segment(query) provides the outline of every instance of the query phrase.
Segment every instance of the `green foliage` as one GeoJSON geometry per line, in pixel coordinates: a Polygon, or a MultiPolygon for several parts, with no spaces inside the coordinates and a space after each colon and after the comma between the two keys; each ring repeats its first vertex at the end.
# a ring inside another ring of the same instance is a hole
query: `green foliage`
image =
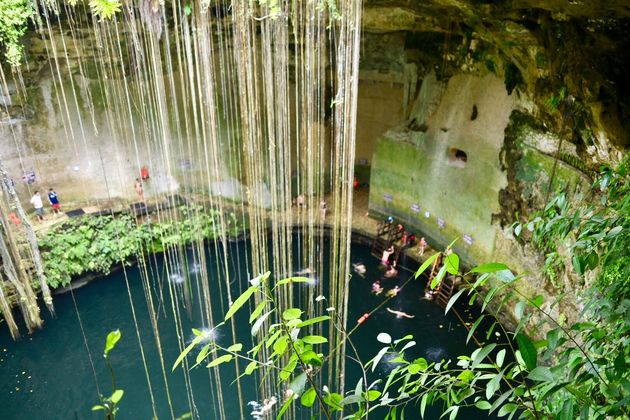
{"type": "MultiPolygon", "coordinates": [[[[22,39],[28,27],[28,20],[32,18],[37,19],[32,1],[26,0],[0,0],[0,44],[4,44],[4,55],[6,63],[12,66],[19,66],[23,56],[23,50],[22,39]]],[[[120,0],[89,0],[89,5],[93,14],[100,18],[100,20],[113,18],[114,14],[120,11],[122,4],[120,0]]],[[[42,3],[51,8],[53,12],[57,13],[52,3],[44,2],[42,3]]],[[[79,0],[66,0],[70,6],[75,6],[79,0]]]]}
{"type": "Polygon", "coordinates": [[[557,110],[560,104],[566,97],[567,90],[566,86],[561,86],[557,94],[552,94],[548,99],[546,103],[546,105],[549,111],[553,111],[557,110]]]}
{"type": "MultiPolygon", "coordinates": [[[[54,288],[68,285],[73,277],[89,272],[107,275],[114,265],[123,263],[127,264],[137,255],[163,251],[169,247],[190,243],[195,240],[214,238],[218,233],[218,211],[204,212],[194,207],[181,207],[181,219],[137,225],[132,217],[128,215],[117,217],[108,216],[71,219],[61,225],[56,227],[38,240],[44,263],[44,270],[49,285],[54,288]]],[[[237,235],[241,230],[233,213],[227,219],[228,235],[237,235]]]]}
{"type": "Polygon", "coordinates": [[[121,334],[119,330],[111,331],[107,336],[104,351],[104,355],[112,380],[112,394],[107,397],[100,395],[100,403],[92,407],[92,411],[103,411],[104,418],[107,420],[115,420],[118,410],[118,405],[124,394],[124,390],[120,389],[117,389],[114,373],[110,363],[109,356],[110,351],[114,349],[121,337],[121,334]]]}
{"type": "Polygon", "coordinates": [[[5,59],[7,63],[13,66],[18,66],[22,58],[23,50],[23,46],[21,43],[21,39],[27,29],[28,19],[33,15],[33,10],[31,2],[27,0],[0,0],[0,43],[4,44],[5,52],[5,59]]]}
{"type": "Polygon", "coordinates": [[[120,11],[121,5],[121,0],[90,0],[89,5],[92,11],[100,20],[109,19],[114,16],[114,14],[120,11]]]}
{"type": "MultiPolygon", "coordinates": [[[[443,406],[442,418],[456,419],[462,407],[475,407],[492,415],[535,419],[610,418],[626,418],[629,414],[627,402],[630,398],[629,341],[630,300],[624,299],[616,304],[600,298],[587,298],[586,319],[567,326],[548,313],[557,302],[545,306],[541,296],[529,297],[520,292],[518,286],[521,277],[514,275],[504,263],[487,263],[462,273],[457,255],[451,252],[445,259],[442,271],[456,274],[462,281],[460,289],[448,302],[446,311],[451,310],[458,299],[467,296],[468,305],[481,304],[483,313],[470,328],[469,339],[485,333],[486,341],[496,329],[502,341],[482,344],[470,354],[432,364],[424,358],[408,359],[404,351],[416,345],[411,334],[398,339],[385,332],[378,334],[377,341],[383,344],[379,352],[365,364],[357,360],[364,374],[352,390],[343,395],[331,391],[321,383],[318,374],[337,347],[326,347],[327,339],[303,328],[307,326],[329,321],[339,328],[338,321],[327,316],[311,316],[299,308],[280,308],[275,298],[277,290],[292,283],[289,279],[270,284],[268,273],[253,280],[252,285],[229,307],[227,321],[255,296],[257,303],[248,322],[259,325],[251,334],[258,337],[258,344],[245,353],[240,342],[226,348],[214,342],[200,346],[201,340],[192,342],[175,362],[174,368],[181,364],[189,352],[198,348],[195,366],[206,360],[211,368],[239,359],[249,362],[243,375],[250,375],[260,370],[263,380],[286,382],[294,394],[285,401],[278,415],[279,419],[297,400],[304,407],[331,418],[335,412],[342,412],[350,418],[361,419],[379,407],[389,407],[388,419],[403,418],[407,407],[419,407],[423,418],[427,406],[439,404],[443,406]],[[519,322],[515,332],[507,332],[498,320],[498,315],[505,306],[516,301],[515,312],[519,322]],[[366,371],[375,369],[383,360],[394,367],[385,379],[367,383],[366,371]],[[547,324],[545,339],[536,340],[523,331],[536,315],[537,325],[547,324]],[[266,359],[260,351],[263,347],[268,349],[266,359]]],[[[430,265],[430,259],[407,281],[412,281],[430,265]]],[[[616,282],[618,269],[603,271],[616,282]]],[[[341,338],[351,343],[352,330],[341,338]]]]}
{"type": "Polygon", "coordinates": [[[630,186],[628,182],[628,157],[615,169],[605,168],[592,186],[590,199],[586,201],[579,197],[570,202],[562,192],[549,202],[543,211],[536,213],[528,223],[517,223],[513,225],[515,235],[520,236],[526,230],[531,232],[531,241],[535,247],[548,255],[544,269],[545,273],[560,273],[571,268],[581,278],[588,272],[603,267],[596,280],[596,291],[617,304],[628,297],[628,272],[629,268],[627,251],[630,247],[630,186]],[[567,247],[570,261],[570,267],[565,267],[558,253],[558,247],[567,247]]]}

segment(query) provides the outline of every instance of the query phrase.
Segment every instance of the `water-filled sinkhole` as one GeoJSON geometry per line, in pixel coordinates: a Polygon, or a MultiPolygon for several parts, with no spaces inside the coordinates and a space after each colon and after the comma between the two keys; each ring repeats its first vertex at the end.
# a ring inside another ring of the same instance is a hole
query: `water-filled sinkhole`
{"type": "MultiPolygon", "coordinates": [[[[171,374],[171,368],[179,352],[171,299],[165,282],[170,280],[176,297],[175,310],[179,311],[186,342],[192,339],[191,328],[202,328],[197,280],[202,267],[195,260],[190,248],[174,273],[166,274],[164,256],[157,256],[149,268],[154,287],[151,291],[155,302],[159,302],[160,286],[164,301],[157,305],[159,336],[163,351],[166,373],[163,377],[138,266],[130,267],[94,281],[74,292],[56,296],[57,319],[46,318],[45,328],[16,342],[12,341],[6,328],[0,329],[0,368],[3,373],[0,383],[3,418],[77,419],[101,418],[101,414],[91,412],[91,407],[99,402],[96,382],[103,395],[111,393],[111,380],[102,354],[106,334],[119,328],[122,338],[110,355],[118,387],[126,391],[120,406],[119,419],[147,419],[152,417],[151,403],[127,289],[126,276],[147,361],[147,365],[160,419],[171,417],[164,381],[168,384],[175,417],[191,411],[184,376],[179,368],[171,374]],[[183,287],[190,284],[192,298],[187,307],[183,296],[183,287]],[[86,343],[83,338],[77,314],[82,320],[86,343]],[[90,350],[95,372],[91,367],[86,345],[90,350]]],[[[388,332],[395,340],[411,333],[418,344],[405,352],[408,358],[424,357],[431,363],[469,353],[476,348],[474,343],[466,344],[467,331],[452,313],[444,315],[444,309],[432,302],[422,299],[425,280],[411,281],[401,293],[376,312],[350,337],[364,362],[374,356],[383,345],[375,340],[379,332],[388,332]],[[399,318],[387,311],[387,307],[414,315],[413,319],[399,318]]],[[[385,299],[384,294],[377,296],[371,293],[371,284],[379,278],[386,290],[403,283],[418,266],[404,256],[400,261],[399,276],[386,280],[376,258],[372,257],[368,246],[354,243],[351,250],[351,261],[364,263],[367,270],[364,278],[354,274],[350,282],[348,327],[354,326],[361,315],[373,309],[385,299]]],[[[220,366],[223,396],[219,397],[206,367],[197,367],[190,375],[195,407],[201,419],[219,418],[218,406],[223,403],[228,419],[239,419],[239,403],[233,363],[220,366]]],[[[229,243],[227,258],[231,273],[233,298],[248,286],[247,253],[251,252],[247,241],[229,243]]],[[[210,246],[207,266],[214,319],[221,320],[228,307],[224,291],[219,288],[221,256],[210,246]]],[[[252,345],[248,321],[249,311],[243,310],[236,315],[237,338],[248,350],[252,345]]],[[[244,403],[265,399],[251,377],[245,377],[242,382],[244,403]]],[[[361,371],[351,361],[347,361],[346,387],[353,390],[361,371]]],[[[215,330],[215,339],[226,347],[233,343],[230,328],[226,325],[215,330]]],[[[395,367],[395,363],[385,358],[369,376],[373,381],[395,367]]],[[[464,411],[466,418],[487,418],[482,412],[464,411]]],[[[470,319],[468,307],[460,306],[458,311],[466,320],[470,319]]],[[[436,407],[429,415],[437,419],[442,411],[436,407]]],[[[326,281],[326,276],[315,272],[315,281],[326,281]]],[[[251,406],[246,406],[246,417],[250,418],[251,406]]],[[[325,301],[316,302],[312,304],[326,305],[325,301]]],[[[321,246],[326,248],[328,241],[324,240],[321,246]]],[[[329,269],[324,261],[324,274],[329,269]]],[[[295,271],[305,268],[295,265],[295,271]]],[[[299,287],[314,287],[305,283],[299,287]]]]}

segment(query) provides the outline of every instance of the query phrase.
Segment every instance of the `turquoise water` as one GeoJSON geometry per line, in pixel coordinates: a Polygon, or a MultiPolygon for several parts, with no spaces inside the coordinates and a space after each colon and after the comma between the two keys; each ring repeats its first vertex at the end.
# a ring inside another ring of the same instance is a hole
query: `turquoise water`
{"type": "MultiPolygon", "coordinates": [[[[71,294],[56,296],[57,318],[46,317],[46,328],[13,343],[4,325],[0,325],[0,397],[2,419],[94,419],[103,417],[91,411],[91,407],[99,402],[96,383],[103,394],[111,394],[111,382],[102,354],[105,337],[110,330],[120,329],[123,337],[110,355],[118,387],[124,389],[125,394],[120,406],[119,419],[151,419],[153,413],[125,279],[125,272],[135,309],[159,417],[171,418],[165,390],[165,384],[148,313],[145,295],[137,267],[131,267],[94,281],[75,291],[76,309],[71,294]],[[80,315],[94,366],[92,370],[77,315],[80,315]]],[[[455,357],[475,347],[465,345],[466,331],[452,314],[445,316],[443,309],[433,303],[420,299],[425,284],[419,281],[410,283],[388,306],[415,315],[415,319],[398,319],[383,308],[370,317],[357,331],[352,338],[364,361],[374,356],[382,346],[375,340],[378,332],[387,332],[395,339],[412,333],[418,345],[408,351],[407,358],[424,357],[431,361],[455,357]]],[[[218,419],[216,392],[211,387],[207,368],[196,368],[191,374],[195,408],[191,410],[183,374],[178,370],[171,374],[171,367],[179,352],[168,288],[162,283],[164,305],[159,308],[158,326],[165,360],[166,374],[175,417],[195,410],[202,419],[218,419]]],[[[371,295],[371,284],[377,278],[383,278],[376,259],[370,256],[368,246],[352,245],[352,262],[364,262],[367,267],[366,279],[354,275],[351,281],[349,327],[354,326],[361,315],[375,307],[384,297],[371,295]]],[[[229,254],[233,299],[247,286],[246,242],[230,244],[229,254]]],[[[240,419],[236,385],[228,385],[234,378],[233,367],[227,366],[221,370],[224,391],[222,400],[230,419],[240,419]]],[[[182,283],[174,286],[185,332],[201,327],[199,309],[194,300],[189,307],[182,307],[182,283]]],[[[157,256],[154,263],[152,277],[157,289],[166,278],[163,257],[157,256]]],[[[263,399],[250,378],[243,381],[244,402],[263,399]]],[[[227,309],[219,304],[222,291],[215,284],[211,290],[214,316],[220,319],[227,309]]],[[[238,337],[245,343],[250,343],[246,310],[236,317],[237,325],[244,326],[238,337]]],[[[195,267],[190,250],[188,262],[178,264],[183,278],[195,279],[195,267]]],[[[214,250],[211,246],[208,270],[211,279],[224,278],[217,268],[214,250]]],[[[347,384],[353,389],[359,377],[359,370],[348,361],[347,384]]],[[[386,289],[401,284],[412,272],[402,270],[397,279],[381,280],[386,289]]],[[[221,327],[217,339],[220,344],[228,346],[232,343],[230,329],[221,327]]],[[[394,366],[390,363],[381,363],[374,374],[380,377],[394,366]]],[[[460,418],[486,418],[482,413],[460,411],[460,418]]],[[[402,260],[400,264],[414,270],[412,262],[402,260]]],[[[439,407],[434,407],[431,416],[439,417],[439,407]]],[[[408,410],[407,419],[420,418],[415,416],[408,410]]]]}

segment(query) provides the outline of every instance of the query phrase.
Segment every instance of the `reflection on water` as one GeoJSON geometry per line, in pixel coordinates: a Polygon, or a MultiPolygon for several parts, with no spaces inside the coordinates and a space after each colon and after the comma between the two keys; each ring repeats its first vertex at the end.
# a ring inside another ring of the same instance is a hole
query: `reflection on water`
{"type": "Polygon", "coordinates": [[[169,281],[174,284],[180,284],[184,283],[184,277],[179,273],[171,273],[169,277],[169,281]]]}

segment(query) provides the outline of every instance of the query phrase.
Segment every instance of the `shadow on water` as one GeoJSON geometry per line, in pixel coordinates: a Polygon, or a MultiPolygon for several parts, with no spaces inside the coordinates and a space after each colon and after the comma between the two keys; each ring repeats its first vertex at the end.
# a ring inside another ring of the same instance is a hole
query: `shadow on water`
{"type": "MultiPolygon", "coordinates": [[[[191,328],[202,328],[208,337],[227,347],[232,344],[231,331],[225,326],[215,329],[200,322],[202,318],[197,296],[196,278],[201,278],[202,267],[190,251],[167,276],[163,256],[158,256],[151,268],[154,285],[162,284],[165,303],[158,306],[158,290],[153,290],[160,341],[163,349],[165,372],[163,376],[148,309],[147,297],[137,267],[128,268],[94,281],[74,293],[86,336],[84,342],[71,294],[56,296],[57,319],[46,318],[46,328],[17,342],[12,341],[6,328],[0,328],[0,398],[3,419],[95,419],[103,417],[90,409],[98,401],[97,382],[102,394],[110,395],[111,383],[102,355],[105,337],[110,330],[120,329],[123,337],[110,356],[118,384],[125,392],[120,408],[120,419],[152,419],[151,401],[136,331],[141,338],[156,404],[156,411],[160,418],[171,417],[164,382],[168,382],[174,414],[178,416],[190,411],[184,378],[180,369],[171,374],[171,367],[179,352],[173,309],[180,312],[185,343],[192,340],[191,328]],[[155,280],[158,275],[171,281],[176,304],[172,306],[166,282],[155,280]],[[185,284],[192,286],[192,299],[187,303],[182,297],[185,284]],[[135,309],[137,329],[129,302],[130,296],[135,309]],[[86,342],[94,364],[94,373],[85,346],[86,342]],[[125,274],[130,285],[128,294],[125,274]]],[[[422,299],[424,282],[413,282],[408,284],[398,296],[371,316],[351,337],[364,362],[374,356],[382,346],[376,339],[378,332],[388,332],[395,340],[411,333],[418,345],[406,351],[407,358],[425,357],[428,361],[437,361],[472,352],[475,346],[465,344],[467,331],[452,314],[444,315],[444,310],[433,303],[422,299]],[[399,318],[387,311],[387,307],[414,315],[413,319],[399,318]]],[[[364,262],[366,270],[365,277],[354,275],[350,282],[348,328],[353,327],[362,315],[377,306],[385,297],[371,294],[371,285],[378,278],[386,290],[401,284],[416,268],[411,261],[401,261],[409,270],[402,269],[398,277],[386,280],[367,246],[353,244],[351,262],[364,262]]],[[[208,370],[202,367],[191,371],[192,392],[201,419],[218,419],[216,390],[210,384],[208,370]]],[[[210,294],[214,319],[220,321],[227,310],[224,275],[214,246],[210,246],[207,270],[210,279],[220,279],[222,286],[216,281],[211,281],[210,294]]],[[[246,242],[229,243],[229,268],[233,300],[247,285],[246,242]]],[[[230,385],[235,376],[232,364],[221,368],[223,387],[222,403],[229,419],[240,419],[236,385],[230,385]]],[[[248,349],[253,344],[249,334],[248,311],[240,311],[235,320],[238,324],[237,338],[248,349]]],[[[271,396],[262,396],[250,377],[243,379],[244,404],[271,396]]],[[[357,365],[347,361],[347,388],[352,390],[361,375],[357,365]]],[[[391,360],[385,358],[371,375],[371,380],[382,377],[395,366],[391,360]]],[[[461,410],[459,418],[487,418],[483,412],[461,410]]],[[[419,409],[409,407],[407,418],[419,418],[419,409]]],[[[429,418],[439,418],[441,407],[430,408],[429,418]]],[[[325,281],[326,265],[323,272],[313,276],[325,281]]],[[[243,412],[250,413],[253,409],[248,405],[243,412]]],[[[305,267],[294,267],[298,271],[305,267]]]]}

